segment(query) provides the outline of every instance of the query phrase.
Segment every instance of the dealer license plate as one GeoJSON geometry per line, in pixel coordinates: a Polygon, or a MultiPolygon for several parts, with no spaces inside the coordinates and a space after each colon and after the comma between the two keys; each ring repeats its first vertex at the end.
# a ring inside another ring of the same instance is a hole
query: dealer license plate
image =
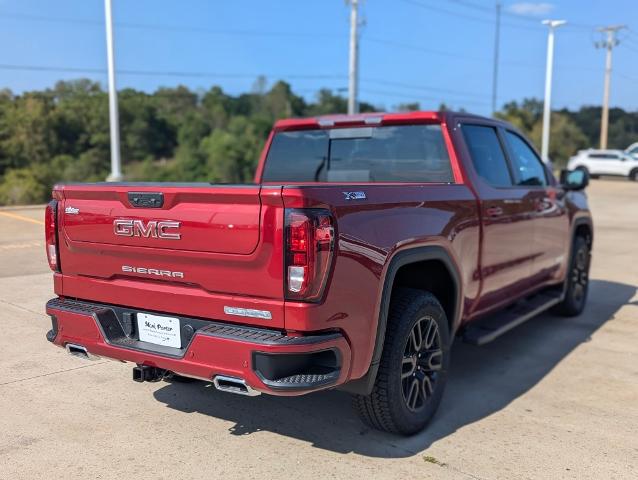
{"type": "Polygon", "coordinates": [[[177,348],[181,348],[180,322],[177,318],[153,315],[142,313],[137,313],[137,323],[139,335],[139,340],[159,345],[177,348]]]}

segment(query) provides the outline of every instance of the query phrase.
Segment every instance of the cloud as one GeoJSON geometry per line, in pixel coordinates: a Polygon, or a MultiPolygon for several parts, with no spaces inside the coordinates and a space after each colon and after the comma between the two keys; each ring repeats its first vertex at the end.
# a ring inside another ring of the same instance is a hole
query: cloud
{"type": "Polygon", "coordinates": [[[519,15],[532,16],[540,16],[549,14],[555,7],[555,5],[551,3],[541,3],[523,2],[508,5],[507,10],[511,13],[519,15]]]}

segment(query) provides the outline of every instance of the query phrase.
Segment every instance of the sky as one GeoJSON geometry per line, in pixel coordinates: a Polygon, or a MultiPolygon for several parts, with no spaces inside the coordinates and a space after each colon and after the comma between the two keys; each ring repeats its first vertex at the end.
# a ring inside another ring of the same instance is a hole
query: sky
{"type": "MultiPolygon", "coordinates": [[[[252,90],[257,75],[265,75],[270,84],[280,79],[290,82],[295,92],[311,100],[321,87],[345,94],[348,81],[349,8],[344,0],[113,0],[114,15],[115,55],[118,88],[131,87],[151,92],[159,87],[182,85],[203,91],[216,84],[232,95],[252,90]]],[[[360,99],[391,111],[400,103],[418,101],[423,109],[437,109],[440,103],[485,115],[491,112],[495,25],[495,0],[360,0],[363,23],[360,32],[360,99]]],[[[569,23],[556,31],[553,108],[575,108],[602,104],[605,52],[594,45],[601,37],[595,27],[623,23],[629,27],[619,33],[620,44],[613,50],[611,105],[634,111],[638,110],[638,0],[554,0],[538,2],[503,0],[497,102],[499,107],[509,101],[543,97],[548,29],[540,24],[543,18],[564,19],[569,23]]],[[[0,87],[20,92],[51,87],[60,79],[91,78],[106,86],[106,56],[103,0],[0,0],[0,87]]]]}

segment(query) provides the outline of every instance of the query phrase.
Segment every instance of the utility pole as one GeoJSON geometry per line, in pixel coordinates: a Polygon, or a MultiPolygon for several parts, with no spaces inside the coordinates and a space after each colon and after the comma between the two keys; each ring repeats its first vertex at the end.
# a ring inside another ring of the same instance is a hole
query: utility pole
{"type": "Polygon", "coordinates": [[[610,25],[612,26],[602,27],[597,30],[606,37],[603,41],[595,43],[596,48],[606,48],[605,78],[604,85],[604,92],[601,123],[600,142],[600,149],[607,149],[608,141],[609,104],[612,63],[612,49],[620,43],[616,36],[617,32],[622,29],[627,28],[623,25],[610,25]]]}
{"type": "Polygon", "coordinates": [[[496,111],[497,107],[497,96],[498,74],[499,53],[500,37],[500,27],[501,9],[501,5],[500,1],[496,1],[496,26],[495,33],[494,56],[493,75],[492,98],[492,115],[494,115],[496,111]]]}
{"type": "Polygon", "coordinates": [[[349,0],[351,8],[350,23],[350,37],[349,60],[349,77],[348,110],[348,114],[355,114],[359,112],[358,91],[358,75],[359,61],[358,57],[359,53],[359,42],[358,29],[359,25],[358,12],[358,4],[359,0],[349,0]]]}
{"type": "Polygon", "coordinates": [[[541,23],[549,27],[548,36],[546,70],[543,119],[542,138],[542,146],[541,153],[542,159],[545,163],[549,163],[549,150],[550,132],[551,110],[552,77],[553,73],[554,41],[554,35],[555,29],[565,24],[567,21],[559,20],[545,20],[541,23]]]}
{"type": "Polygon", "coordinates": [[[111,172],[106,181],[120,182],[122,178],[120,151],[120,143],[119,120],[117,93],[115,78],[112,13],[112,0],[105,0],[105,15],[106,33],[107,53],[108,75],[109,108],[110,130],[111,168],[111,172]]]}

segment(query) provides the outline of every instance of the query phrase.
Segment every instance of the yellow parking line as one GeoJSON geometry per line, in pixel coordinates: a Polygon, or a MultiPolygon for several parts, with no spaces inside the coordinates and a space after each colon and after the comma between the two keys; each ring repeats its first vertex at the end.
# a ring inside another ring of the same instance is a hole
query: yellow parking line
{"type": "Polygon", "coordinates": [[[40,225],[44,225],[44,222],[39,220],[34,219],[20,215],[8,212],[4,212],[0,211],[0,215],[19,220],[34,223],[40,225]]]}

